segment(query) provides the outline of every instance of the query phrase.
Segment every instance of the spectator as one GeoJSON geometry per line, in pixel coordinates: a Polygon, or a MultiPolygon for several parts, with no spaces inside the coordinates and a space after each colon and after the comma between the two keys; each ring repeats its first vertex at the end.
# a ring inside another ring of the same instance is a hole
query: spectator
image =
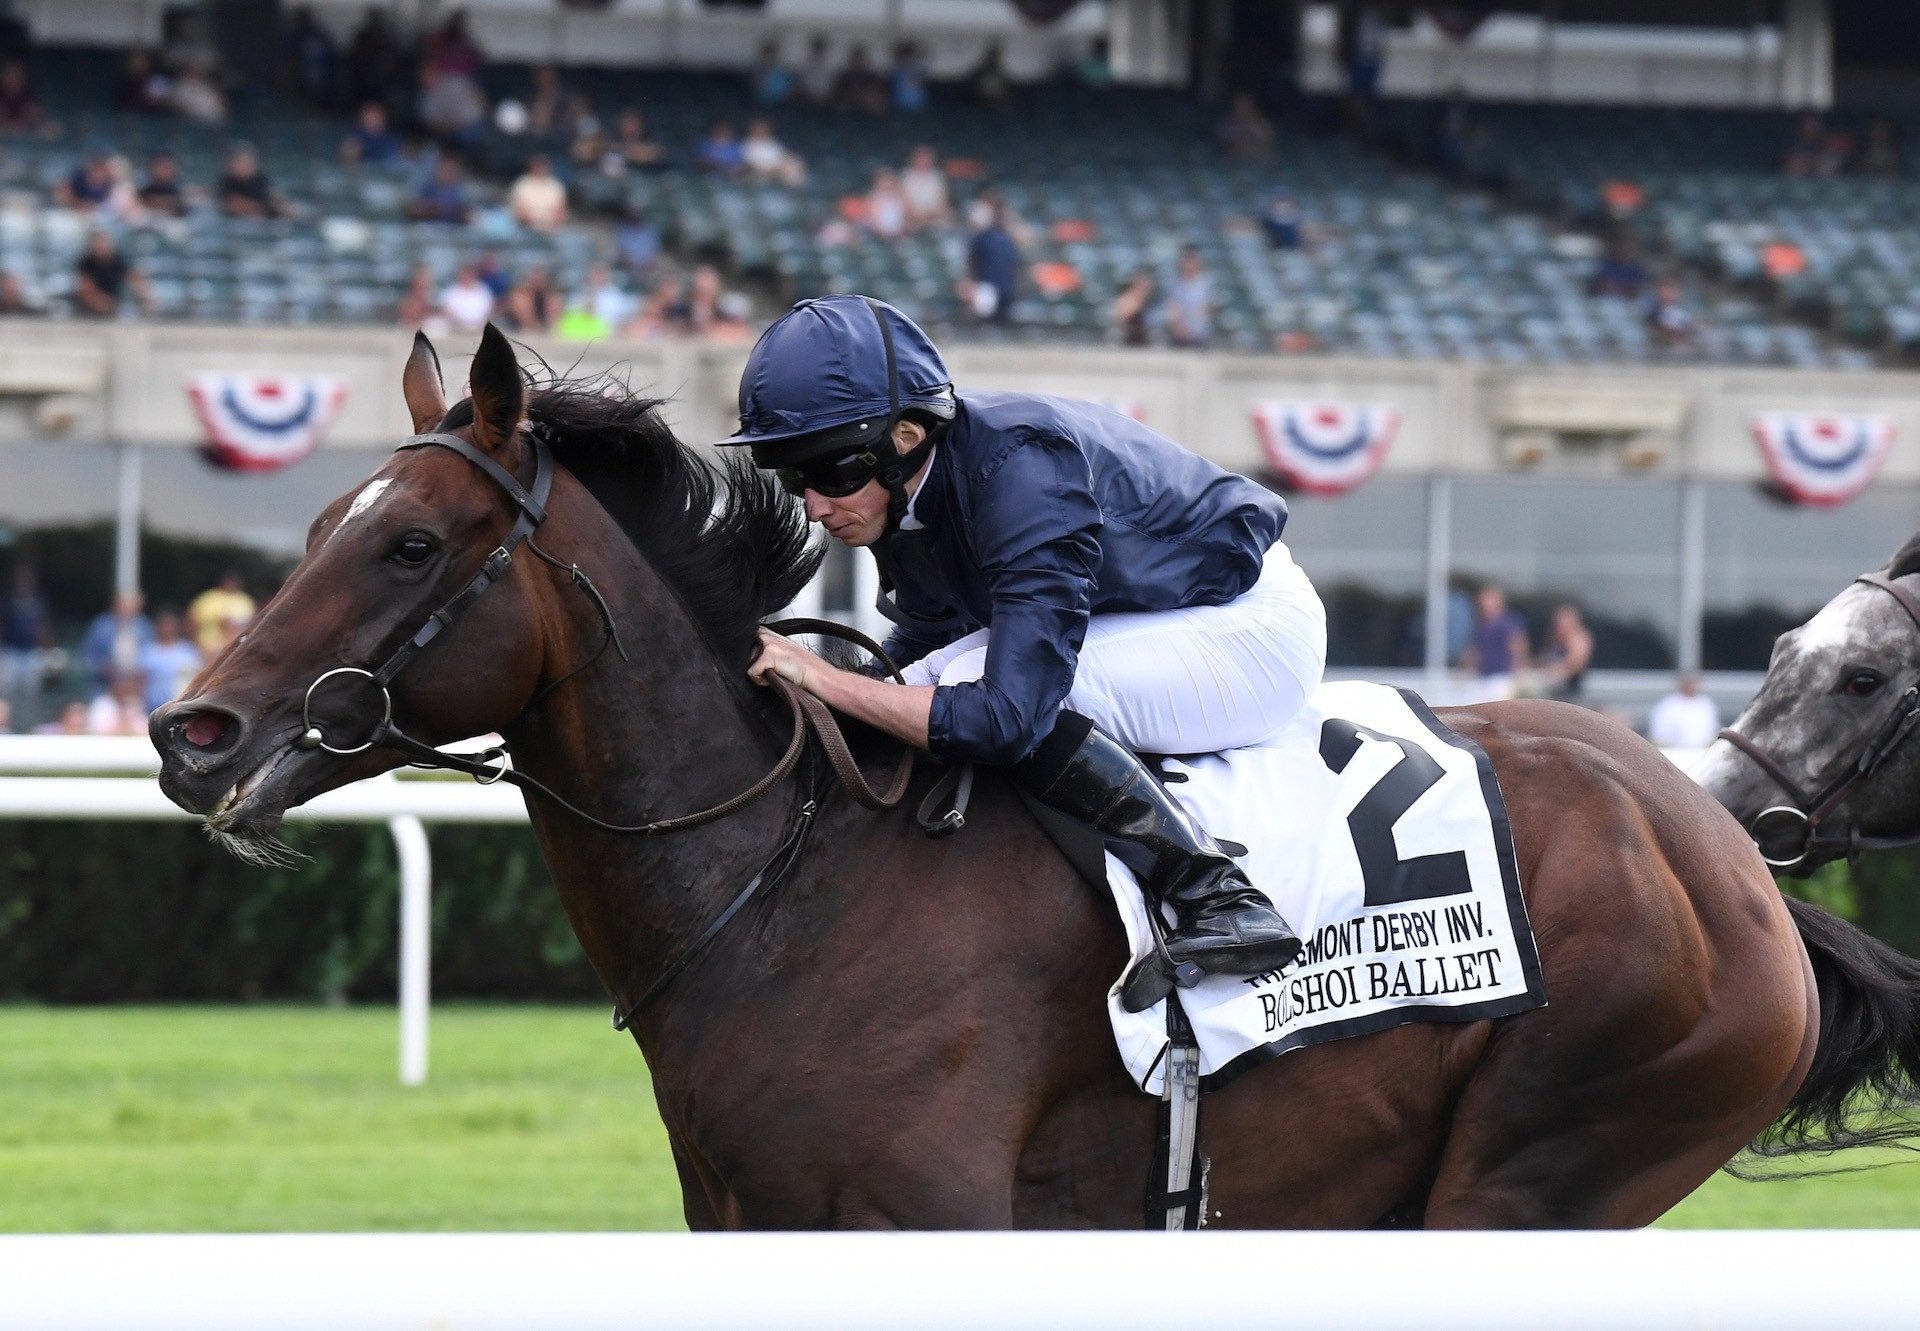
{"type": "Polygon", "coordinates": [[[615,232],[616,249],[622,266],[635,277],[644,277],[654,266],[661,252],[662,237],[645,206],[638,203],[630,203],[622,220],[615,232]]]}
{"type": "Polygon", "coordinates": [[[596,262],[587,268],[582,289],[576,299],[578,304],[590,310],[596,318],[610,329],[623,328],[639,311],[639,302],[616,282],[608,265],[596,262]]]}
{"type": "Polygon", "coordinates": [[[1163,320],[1169,341],[1177,347],[1198,347],[1208,345],[1213,338],[1214,302],[1212,282],[1203,265],[1198,247],[1188,243],[1181,248],[1175,277],[1169,287],[1163,306],[1163,320]]]}
{"type": "Polygon", "coordinates": [[[1009,319],[1017,290],[1021,256],[1019,248],[1006,224],[1004,205],[989,191],[980,197],[973,212],[977,225],[970,239],[967,254],[967,280],[962,295],[974,316],[983,321],[1005,321],[1009,319]]]}
{"type": "Polygon", "coordinates": [[[245,590],[240,574],[233,570],[226,570],[216,585],[199,594],[187,607],[186,622],[193,640],[204,658],[209,660],[223,648],[230,634],[235,634],[251,620],[256,610],[255,602],[245,590]]]}
{"type": "Polygon", "coordinates": [[[636,340],[652,340],[676,331],[675,321],[685,304],[683,286],[677,277],[670,274],[660,280],[646,299],[638,316],[624,331],[625,335],[636,340]]]}
{"type": "Polygon", "coordinates": [[[1152,342],[1150,320],[1157,284],[1151,269],[1141,268],[1135,272],[1112,302],[1111,319],[1119,342],[1124,346],[1147,346],[1152,342]]]}
{"type": "Polygon", "coordinates": [[[775,137],[770,122],[764,118],[756,118],[749,123],[746,135],[740,146],[741,163],[749,179],[791,187],[801,186],[805,178],[805,166],[801,159],[775,137]]]}
{"type": "Polygon", "coordinates": [[[170,609],[161,609],[153,616],[153,638],[141,658],[139,670],[145,681],[144,707],[149,713],[180,695],[203,664],[203,659],[195,644],[183,637],[180,616],[170,609]]]}
{"type": "Polygon", "coordinates": [[[778,40],[770,38],[761,43],[750,79],[753,101],[763,107],[779,107],[793,98],[798,85],[794,70],[782,60],[778,40]]]}
{"type": "Polygon", "coordinates": [[[563,136],[572,141],[600,136],[602,132],[601,123],[588,97],[582,93],[575,92],[569,95],[562,116],[560,127],[563,136]]]}
{"type": "Polygon", "coordinates": [[[134,668],[115,675],[87,708],[86,733],[93,735],[137,736],[146,734],[148,712],[144,704],[146,684],[139,670],[134,668]]]}
{"type": "Polygon", "coordinates": [[[65,208],[97,215],[105,211],[112,194],[114,182],[108,153],[95,150],[56,187],[56,199],[65,208]]]}
{"type": "Polygon", "coordinates": [[[900,176],[900,186],[905,205],[907,225],[912,228],[943,224],[951,220],[951,208],[947,178],[932,147],[928,145],[919,145],[911,152],[907,166],[900,176]]]}
{"type": "Polygon", "coordinates": [[[551,137],[562,122],[566,106],[566,95],[554,66],[550,64],[535,66],[533,73],[533,92],[526,105],[527,131],[536,137],[544,138],[551,137]]]}
{"type": "Polygon", "coordinates": [[[470,76],[448,73],[425,64],[421,72],[421,88],[418,112],[420,122],[436,137],[450,147],[464,150],[476,147],[484,133],[488,115],[487,102],[477,83],[470,76]]]}
{"type": "Polygon", "coordinates": [[[182,118],[193,123],[212,126],[224,123],[227,117],[226,98],[214,81],[205,59],[196,58],[185,64],[172,84],[170,98],[173,111],[182,118]]]}
{"type": "Polygon", "coordinates": [[[724,333],[736,325],[744,327],[744,319],[732,317],[738,309],[738,301],[730,298],[724,289],[720,273],[712,264],[701,264],[695,269],[683,300],[677,301],[665,313],[669,331],[683,335],[710,337],[724,333]]]}
{"type": "Polygon", "coordinates": [[[11,270],[0,271],[0,315],[28,315],[44,313],[44,307],[30,295],[19,274],[11,270]]]}
{"type": "Polygon", "coordinates": [[[124,155],[114,154],[107,159],[107,169],[110,183],[107,202],[100,211],[102,217],[133,225],[143,225],[146,220],[146,213],[130,162],[124,155]]]}
{"type": "Polygon", "coordinates": [[[1648,307],[1647,321],[1656,342],[1667,351],[1686,352],[1695,348],[1698,334],[1697,321],[1684,299],[1678,280],[1663,276],[1648,307]]]}
{"type": "Polygon", "coordinates": [[[888,75],[889,101],[893,111],[904,114],[916,114],[926,110],[929,102],[930,73],[923,55],[913,42],[901,42],[895,49],[893,62],[888,75]]]}
{"type": "Polygon", "coordinates": [[[167,217],[181,217],[187,208],[187,194],[179,176],[178,159],[170,151],[162,150],[154,153],[150,161],[146,180],[139,187],[138,196],[141,206],[150,214],[167,217]]]}
{"type": "Polygon", "coordinates": [[[273,218],[287,216],[291,210],[285,198],[274,191],[252,148],[241,144],[230,153],[225,170],[216,187],[216,195],[222,213],[231,218],[273,218]]]}
{"type": "Polygon", "coordinates": [[[1546,696],[1565,702],[1579,702],[1583,693],[1585,676],[1593,658],[1594,640],[1578,608],[1569,602],[1555,608],[1541,665],[1542,684],[1546,696]]]}
{"type": "Polygon", "coordinates": [[[0,696],[0,734],[13,734],[13,715],[11,701],[4,696],[0,696]]]}
{"type": "Polygon", "coordinates": [[[445,323],[438,318],[438,299],[431,267],[419,263],[412,269],[408,285],[397,303],[398,320],[403,327],[432,332],[442,331],[445,323]]]}
{"type": "Polygon", "coordinates": [[[1800,117],[1782,158],[1782,172],[1791,177],[1808,177],[1823,174],[1828,137],[1822,118],[1817,112],[1807,112],[1800,117]]]}
{"type": "Polygon", "coordinates": [[[330,32],[316,20],[310,7],[303,6],[292,13],[284,41],[284,47],[295,85],[312,106],[325,110],[337,108],[340,54],[330,32]]]}
{"type": "Polygon", "coordinates": [[[815,34],[809,40],[806,59],[802,64],[798,76],[798,87],[802,99],[818,108],[832,103],[837,83],[837,72],[832,62],[828,39],[822,34],[815,34]]]}
{"type": "Polygon", "coordinates": [[[1281,187],[1275,190],[1261,216],[1261,228],[1271,249],[1287,251],[1297,250],[1303,247],[1304,233],[1301,209],[1298,201],[1289,189],[1281,187]]]}
{"type": "Polygon", "coordinates": [[[424,66],[442,74],[471,80],[478,75],[484,57],[468,31],[464,12],[455,10],[438,29],[428,36],[423,47],[424,66]]]}
{"type": "Polygon", "coordinates": [[[138,592],[117,594],[111,609],[96,616],[85,632],[81,648],[82,658],[90,680],[100,691],[110,688],[114,680],[135,674],[145,653],[153,640],[153,626],[142,610],[142,599],[138,592]]]}
{"type": "Polygon", "coordinates": [[[137,49],[129,52],[121,70],[115,81],[113,97],[115,108],[124,113],[143,115],[162,115],[171,109],[172,84],[170,79],[156,68],[152,53],[137,49]]]}
{"type": "Polygon", "coordinates": [[[589,342],[612,336],[614,329],[584,300],[584,291],[569,301],[553,327],[553,335],[561,340],[575,342],[589,342]]]}
{"type": "Polygon", "coordinates": [[[1073,61],[1070,70],[1071,77],[1083,87],[1096,88],[1106,88],[1112,84],[1113,78],[1109,46],[1105,36],[1094,38],[1079,57],[1073,61]]]}
{"type": "Polygon", "coordinates": [[[451,153],[442,153],[431,176],[422,185],[407,206],[407,216],[413,220],[463,225],[470,219],[471,205],[459,158],[451,153]]]}
{"type": "Polygon", "coordinates": [[[881,240],[892,241],[899,239],[907,230],[907,204],[896,173],[885,167],[874,170],[871,184],[865,199],[865,226],[870,233],[881,240]]]}
{"type": "Polygon", "coordinates": [[[548,271],[544,266],[534,265],[528,269],[520,281],[508,291],[505,310],[506,319],[515,330],[528,333],[544,333],[552,328],[561,311],[562,303],[559,294],[552,285],[548,271]]]}
{"type": "Polygon", "coordinates": [[[741,173],[744,166],[743,152],[731,123],[725,120],[718,120],[713,123],[695,148],[695,164],[700,170],[730,178],[741,173]]]}
{"type": "Polygon", "coordinates": [[[481,253],[475,264],[476,274],[494,295],[496,304],[504,300],[513,283],[512,275],[504,266],[497,251],[489,249],[481,253]]]}
{"type": "Polygon", "coordinates": [[[88,247],[76,266],[72,293],[76,313],[100,318],[111,317],[118,313],[126,296],[131,293],[140,307],[144,309],[150,300],[144,275],[128,263],[111,234],[97,229],[89,238],[88,247]]]}
{"type": "Polygon", "coordinates": [[[624,174],[624,166],[611,156],[608,141],[597,119],[591,117],[577,128],[568,149],[568,156],[574,165],[584,171],[603,171],[610,176],[624,174]]]}
{"type": "Polygon", "coordinates": [[[30,88],[26,66],[19,60],[8,60],[0,69],[0,132],[17,133],[35,132],[48,127],[42,108],[30,88]]]}
{"type": "Polygon", "coordinates": [[[876,117],[884,115],[887,109],[889,92],[886,80],[874,67],[865,46],[855,46],[850,53],[848,60],[835,81],[832,97],[834,108],[844,113],[876,117]]]}
{"type": "Polygon", "coordinates": [[[396,104],[390,101],[404,83],[405,61],[400,39],[394,33],[386,8],[371,5],[350,40],[345,63],[348,104],[357,105],[369,100],[386,102],[390,109],[396,104]]]}
{"type": "Polygon", "coordinates": [[[404,151],[404,143],[391,129],[386,108],[378,100],[369,100],[362,103],[353,128],[341,143],[340,154],[342,161],[350,165],[384,166],[400,161],[404,151]]]}
{"type": "Polygon", "coordinates": [[[529,229],[542,232],[556,231],[568,221],[568,204],[566,187],[553,173],[551,159],[543,154],[537,154],[530,161],[525,172],[513,183],[508,196],[509,210],[515,221],[529,229]]]}
{"type": "Polygon", "coordinates": [[[57,719],[36,727],[34,733],[45,734],[83,735],[88,734],[89,707],[85,701],[74,700],[64,706],[57,719]]]}
{"type": "Polygon", "coordinates": [[[608,151],[618,159],[624,171],[653,171],[662,169],[668,165],[668,156],[665,146],[652,136],[641,113],[629,108],[622,111],[617,119],[615,140],[608,151]]]}
{"type": "Polygon", "coordinates": [[[1647,270],[1637,257],[1631,238],[1622,230],[1612,238],[1588,282],[1588,294],[1597,297],[1613,297],[1636,301],[1643,293],[1648,277],[1647,270]]]}
{"type": "Polygon", "coordinates": [[[46,603],[39,590],[35,567],[19,561],[13,569],[9,593],[5,601],[0,603],[0,696],[30,696],[39,693],[46,673],[46,650],[51,638],[50,620],[46,603]]]}
{"type": "Polygon", "coordinates": [[[1654,744],[1663,748],[1694,750],[1703,749],[1715,743],[1721,726],[1719,710],[1712,697],[1700,693],[1698,677],[1690,672],[1679,675],[1676,690],[1657,701],[1649,716],[1648,737],[1654,744]]]}
{"type": "Polygon", "coordinates": [[[1240,93],[1234,96],[1227,114],[1216,129],[1216,139],[1223,152],[1233,160],[1252,161],[1265,156],[1271,148],[1274,135],[1273,127],[1250,94],[1240,93]]]}
{"type": "Polygon", "coordinates": [[[1480,700],[1495,700],[1513,697],[1517,675],[1528,668],[1529,644],[1524,621],[1508,608],[1504,590],[1490,583],[1481,587],[1476,597],[1476,614],[1470,639],[1462,657],[1462,664],[1477,677],[1480,700]]]}
{"type": "Polygon", "coordinates": [[[491,316],[496,301],[493,291],[481,277],[476,264],[470,261],[460,264],[454,281],[441,292],[439,311],[456,331],[475,332],[483,329],[491,316]]]}
{"type": "Polygon", "coordinates": [[[963,85],[972,101],[981,106],[992,109],[1003,109],[1010,104],[1012,95],[1011,85],[1004,69],[1002,47],[996,39],[988,45],[979,61],[963,78],[963,85]]]}
{"type": "Polygon", "coordinates": [[[1386,39],[1386,22],[1378,5],[1371,2],[1340,6],[1337,39],[1340,57],[1346,73],[1347,92],[1353,111],[1363,120],[1369,115],[1371,106],[1377,95],[1384,66],[1386,39]]]}

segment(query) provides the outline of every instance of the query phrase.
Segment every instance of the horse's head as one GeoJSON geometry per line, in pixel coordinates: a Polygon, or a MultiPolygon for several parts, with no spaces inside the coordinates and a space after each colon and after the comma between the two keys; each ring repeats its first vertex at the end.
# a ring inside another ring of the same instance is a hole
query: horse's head
{"type": "MultiPolygon", "coordinates": [[[[182,698],[154,712],[149,731],[162,760],[161,787],[176,804],[206,817],[209,827],[246,840],[271,834],[285,810],[320,793],[399,765],[400,757],[385,747],[343,754],[376,734],[389,700],[396,725],[432,744],[502,729],[527,705],[541,678],[543,619],[552,602],[530,560],[513,559],[495,585],[463,607],[420,659],[388,680],[385,696],[370,676],[469,583],[513,529],[522,507],[482,465],[445,446],[400,450],[365,483],[334,501],[310,527],[304,559],[240,637],[194,679],[182,698]]],[[[403,372],[402,389],[415,431],[450,433],[525,483],[529,449],[522,434],[527,386],[506,339],[489,325],[471,367],[472,400],[449,412],[436,353],[420,336],[403,372]]]]}
{"type": "Polygon", "coordinates": [[[1904,551],[1886,571],[1853,581],[1804,625],[1779,637],[1762,688],[1731,729],[1709,749],[1695,773],[1701,784],[1747,828],[1764,857],[1777,867],[1802,872],[1848,852],[1856,837],[1899,837],[1920,831],[1920,744],[1912,738],[1920,716],[1920,604],[1902,579],[1920,568],[1908,566],[1904,551]]]}

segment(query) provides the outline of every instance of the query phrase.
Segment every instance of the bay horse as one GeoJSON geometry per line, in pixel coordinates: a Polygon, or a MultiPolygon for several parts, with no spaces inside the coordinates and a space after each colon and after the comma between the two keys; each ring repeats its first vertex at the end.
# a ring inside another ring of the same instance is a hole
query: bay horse
{"type": "MultiPolygon", "coordinates": [[[[573,929],[645,1055],[694,1228],[1140,1227],[1158,1102],[1135,1089],[1115,1052],[1104,1001],[1125,949],[1113,908],[1080,879],[1003,780],[982,775],[964,834],[930,841],[905,817],[858,808],[842,786],[795,779],[719,821],[651,837],[605,830],[730,801],[777,761],[787,733],[780,704],[745,679],[760,620],[797,594],[817,568],[804,517],[769,477],[676,441],[651,399],[523,371],[505,337],[488,328],[471,365],[471,397],[448,406],[434,350],[418,338],[401,379],[416,434],[371,479],[315,519],[303,561],[239,639],[151,721],[167,795],[230,839],[269,839],[286,808],[424,752],[396,746],[500,732],[523,778],[543,784],[527,808],[573,929]],[[785,846],[778,887],[743,903],[741,891],[785,846]],[[348,725],[388,738],[360,748],[348,725]]],[[[1825,1018],[1800,929],[1738,824],[1654,749],[1617,724],[1566,705],[1527,701],[1445,711],[1445,722],[1489,753],[1505,793],[1550,1006],[1488,1023],[1415,1024],[1301,1050],[1244,1074],[1207,1100],[1200,1145],[1211,1162],[1208,1226],[1639,1226],[1674,1205],[1782,1116],[1873,1077],[1905,1034],[1825,1018]]]]}

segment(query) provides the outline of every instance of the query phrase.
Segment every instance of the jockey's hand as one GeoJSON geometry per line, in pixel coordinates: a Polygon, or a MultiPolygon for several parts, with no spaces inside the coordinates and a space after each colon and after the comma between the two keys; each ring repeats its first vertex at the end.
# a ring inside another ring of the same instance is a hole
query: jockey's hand
{"type": "Polygon", "coordinates": [[[780,676],[800,689],[808,689],[810,679],[818,683],[821,676],[834,668],[798,642],[762,627],[759,631],[759,654],[749,667],[748,674],[754,682],[765,686],[771,684],[770,676],[780,676]]]}

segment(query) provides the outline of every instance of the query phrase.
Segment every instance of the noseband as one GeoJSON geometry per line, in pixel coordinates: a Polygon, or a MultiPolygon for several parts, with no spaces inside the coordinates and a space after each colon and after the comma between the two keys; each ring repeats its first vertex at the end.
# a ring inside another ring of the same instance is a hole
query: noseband
{"type": "MultiPolygon", "coordinates": [[[[1862,837],[1854,826],[1843,836],[1820,838],[1819,826],[1911,735],[1920,719],[1920,685],[1907,689],[1889,716],[1867,737],[1851,765],[1818,791],[1807,793],[1787,770],[1754,742],[1728,726],[1718,734],[1747,756],[1790,796],[1791,802],[1765,808],[1748,823],[1747,830],[1759,848],[1763,820],[1773,819],[1799,825],[1799,849],[1790,859],[1774,859],[1761,850],[1763,861],[1778,869],[1798,868],[1816,849],[1831,849],[1845,853],[1849,860],[1864,850],[1890,849],[1920,844],[1920,834],[1894,837],[1862,837]]],[[[1920,629],[1920,600],[1882,575],[1870,572],[1853,580],[1891,595],[1916,627],[1920,629]]]]}

